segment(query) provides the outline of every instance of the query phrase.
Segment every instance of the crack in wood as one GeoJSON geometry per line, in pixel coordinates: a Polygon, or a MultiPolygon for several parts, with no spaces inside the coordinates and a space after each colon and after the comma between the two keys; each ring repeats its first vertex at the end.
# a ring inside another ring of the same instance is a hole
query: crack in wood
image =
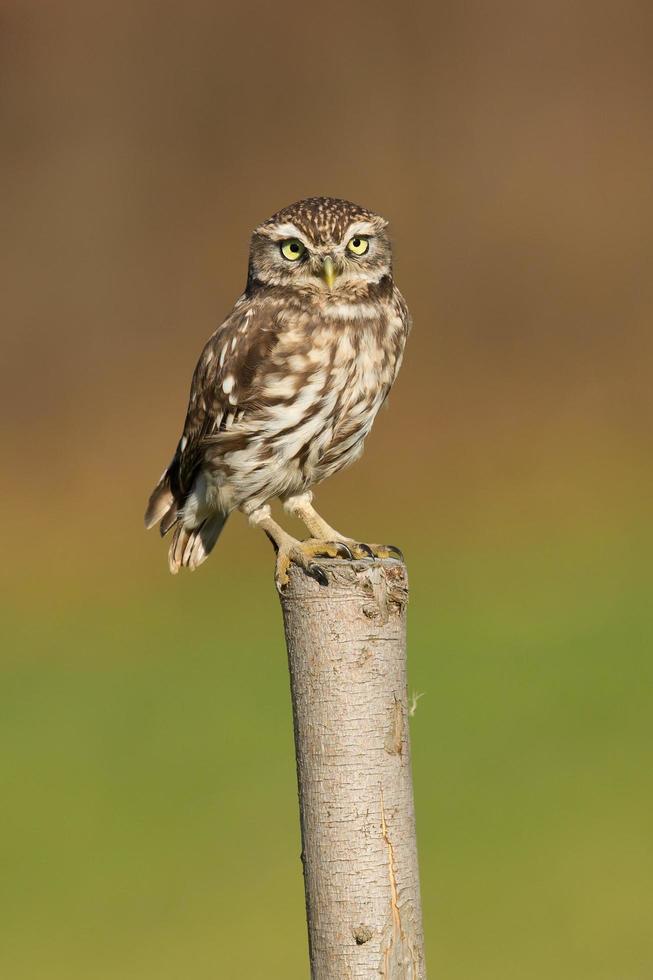
{"type": "Polygon", "coordinates": [[[384,802],[383,788],[381,786],[381,832],[388,851],[388,869],[390,888],[391,918],[391,933],[389,943],[382,952],[381,976],[387,980],[417,980],[419,967],[418,957],[412,943],[403,926],[399,902],[394,847],[389,835],[384,802]]]}

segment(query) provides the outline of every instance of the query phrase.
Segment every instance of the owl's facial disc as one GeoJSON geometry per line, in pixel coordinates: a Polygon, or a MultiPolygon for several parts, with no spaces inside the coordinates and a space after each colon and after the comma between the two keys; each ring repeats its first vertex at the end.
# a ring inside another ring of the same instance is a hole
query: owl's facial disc
{"type": "Polygon", "coordinates": [[[250,257],[250,274],[254,274],[258,281],[268,286],[285,286],[312,295],[327,293],[334,299],[364,294],[365,289],[391,274],[392,262],[390,244],[387,237],[385,219],[370,213],[357,215],[351,220],[338,222],[337,208],[331,224],[319,221],[320,213],[312,224],[299,210],[301,220],[296,222],[285,215],[278,221],[269,220],[257,228],[253,236],[250,257]]]}

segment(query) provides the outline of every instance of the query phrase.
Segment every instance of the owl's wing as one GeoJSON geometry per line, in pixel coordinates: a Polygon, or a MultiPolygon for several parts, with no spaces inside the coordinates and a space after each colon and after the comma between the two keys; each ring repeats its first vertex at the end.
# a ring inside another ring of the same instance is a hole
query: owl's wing
{"type": "Polygon", "coordinates": [[[258,379],[261,368],[276,342],[275,324],[270,314],[241,299],[227,319],[208,340],[201,354],[192,378],[189,402],[184,428],[172,461],[152,493],[145,516],[145,523],[148,528],[161,520],[161,533],[165,534],[173,525],[192,487],[209,441],[214,446],[241,421],[256,402],[259,391],[258,379]]]}

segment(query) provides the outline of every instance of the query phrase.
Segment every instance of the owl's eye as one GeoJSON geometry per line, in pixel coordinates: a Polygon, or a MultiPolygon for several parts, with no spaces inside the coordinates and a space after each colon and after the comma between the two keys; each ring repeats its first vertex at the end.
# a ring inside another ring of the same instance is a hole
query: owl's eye
{"type": "Polygon", "coordinates": [[[280,249],[283,257],[290,261],[295,261],[302,257],[306,247],[297,239],[288,239],[281,242],[280,249]]]}
{"type": "Polygon", "coordinates": [[[369,248],[369,240],[367,237],[359,236],[355,236],[348,242],[347,249],[354,254],[360,256],[365,254],[369,248]]]}

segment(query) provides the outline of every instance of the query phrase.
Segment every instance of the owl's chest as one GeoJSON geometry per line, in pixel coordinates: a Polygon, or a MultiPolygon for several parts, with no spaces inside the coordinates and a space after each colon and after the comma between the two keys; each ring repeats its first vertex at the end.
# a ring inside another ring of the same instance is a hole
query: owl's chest
{"type": "Polygon", "coordinates": [[[377,413],[384,401],[398,370],[402,350],[392,342],[392,331],[380,328],[385,325],[375,322],[365,323],[357,322],[333,332],[328,348],[328,355],[323,357],[323,374],[325,381],[322,400],[321,425],[313,444],[311,458],[324,462],[341,449],[354,448],[368,434],[377,413]]]}
{"type": "Polygon", "coordinates": [[[328,313],[287,323],[266,367],[262,386],[272,414],[288,430],[291,421],[311,431],[312,438],[324,434],[324,442],[346,423],[366,424],[368,412],[375,414],[391,386],[400,364],[404,335],[400,320],[371,305],[362,311],[343,303],[328,313]]]}
{"type": "Polygon", "coordinates": [[[332,307],[334,312],[324,313],[314,319],[307,316],[303,323],[288,325],[266,368],[265,386],[272,396],[278,391],[292,400],[319,402],[326,406],[344,408],[365,396],[374,397],[379,390],[388,387],[394,379],[403,346],[396,343],[400,325],[370,305],[365,316],[353,316],[354,307],[347,304],[332,307]]]}
{"type": "Polygon", "coordinates": [[[339,394],[338,403],[341,415],[362,402],[373,404],[379,398],[384,398],[396,375],[403,347],[396,344],[392,325],[387,323],[385,318],[370,319],[344,326],[334,333],[330,355],[330,383],[339,394]]]}

